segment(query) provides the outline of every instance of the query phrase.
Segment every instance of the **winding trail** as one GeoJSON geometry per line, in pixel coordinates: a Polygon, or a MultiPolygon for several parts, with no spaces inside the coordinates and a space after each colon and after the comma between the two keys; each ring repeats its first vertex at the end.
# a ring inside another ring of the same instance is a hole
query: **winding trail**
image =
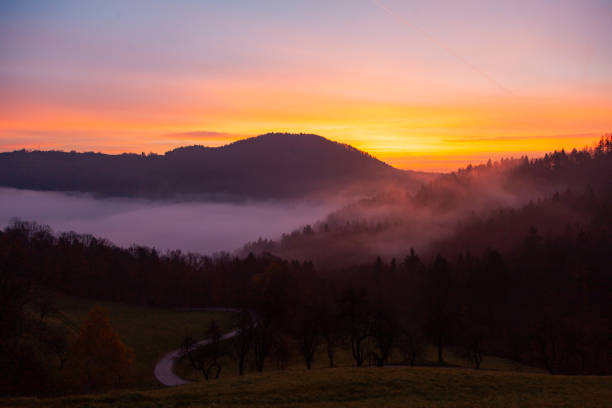
{"type": "MultiPolygon", "coordinates": [[[[157,363],[154,370],[154,376],[163,386],[175,386],[190,383],[190,381],[185,380],[176,375],[173,370],[174,363],[181,355],[181,349],[179,348],[168,353],[161,358],[157,363]]],[[[228,308],[195,308],[189,310],[196,311],[223,312],[232,312],[237,313],[241,311],[240,309],[228,308]]],[[[221,336],[221,340],[229,339],[237,335],[241,331],[238,328],[221,336]]],[[[209,344],[211,340],[209,339],[205,339],[195,343],[195,348],[209,344]]]]}

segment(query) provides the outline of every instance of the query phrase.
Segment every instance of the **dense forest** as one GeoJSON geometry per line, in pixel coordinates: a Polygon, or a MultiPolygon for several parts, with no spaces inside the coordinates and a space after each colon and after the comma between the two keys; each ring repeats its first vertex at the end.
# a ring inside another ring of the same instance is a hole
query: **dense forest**
{"type": "Polygon", "coordinates": [[[178,148],[162,155],[152,154],[129,154],[113,155],[89,152],[85,153],[54,151],[19,151],[0,153],[0,185],[24,189],[87,192],[105,196],[142,197],[159,199],[170,198],[247,199],[282,199],[334,193],[344,190],[358,194],[389,184],[415,187],[423,176],[417,173],[396,169],[350,146],[330,141],[317,135],[272,133],[242,140],[220,147],[191,146],[178,148]]]}
{"type": "Polygon", "coordinates": [[[519,160],[468,168],[430,183],[414,194],[399,192],[364,201],[312,227],[308,226],[278,242],[255,242],[245,254],[210,257],[173,251],[165,253],[143,247],[120,248],[101,238],[68,232],[56,234],[47,227],[17,220],[0,233],[0,353],[2,394],[24,394],[53,389],[63,364],[48,365],[49,354],[71,362],[71,349],[57,326],[46,323],[53,310],[43,294],[43,290],[90,298],[169,307],[230,306],[245,309],[240,338],[234,344],[238,362],[250,355],[259,371],[264,369],[266,360],[275,359],[280,366],[287,357],[287,339],[296,342],[308,368],[317,349],[325,350],[331,366],[338,348],[349,348],[357,366],[386,364],[392,351],[402,353],[406,364],[421,364],[425,345],[434,344],[438,351],[438,364],[443,365],[449,352],[461,354],[478,368],[486,355],[501,356],[548,370],[552,374],[612,374],[612,239],[612,191],[611,186],[612,138],[607,136],[594,149],[570,153],[558,152],[537,160],[519,160]],[[424,247],[412,249],[392,228],[408,229],[406,221],[425,217],[400,218],[401,210],[408,211],[429,210],[427,222],[413,226],[419,235],[429,225],[452,222],[452,228],[432,235],[424,247]],[[375,249],[393,245],[398,256],[376,255],[375,249]],[[378,218],[347,220],[348,214],[361,216],[365,207],[378,218]],[[490,185],[495,193],[469,200],[472,193],[483,192],[482,185],[490,185]],[[305,254],[326,253],[312,262],[305,254]],[[539,197],[524,193],[541,190],[539,197]],[[285,256],[289,247],[297,256],[285,256]],[[334,246],[325,252],[322,245],[334,246]]]}

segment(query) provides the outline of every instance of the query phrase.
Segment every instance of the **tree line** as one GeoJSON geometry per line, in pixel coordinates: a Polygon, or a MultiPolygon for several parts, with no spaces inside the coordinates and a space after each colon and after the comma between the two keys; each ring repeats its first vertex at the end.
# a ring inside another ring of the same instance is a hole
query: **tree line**
{"type": "Polygon", "coordinates": [[[257,313],[243,311],[240,321],[240,334],[221,349],[218,345],[184,350],[194,365],[198,358],[219,363],[222,355],[234,355],[240,375],[244,372],[245,361],[248,357],[259,372],[268,358],[281,366],[286,365],[287,348],[298,352],[309,370],[315,358],[325,355],[330,368],[334,366],[336,353],[341,349],[350,351],[355,366],[388,364],[391,355],[400,356],[405,364],[446,364],[449,353],[460,356],[478,369],[488,355],[501,356],[524,364],[543,368],[552,374],[610,374],[612,370],[610,327],[612,322],[610,293],[612,282],[609,265],[612,260],[608,229],[594,228],[568,229],[561,235],[544,236],[531,227],[519,245],[506,254],[489,249],[477,255],[464,251],[449,259],[440,254],[425,262],[413,250],[401,261],[376,259],[374,263],[348,268],[333,275],[301,277],[286,270],[271,268],[254,279],[249,304],[257,313]],[[437,357],[435,362],[426,361],[426,345],[435,345],[437,357]]]}

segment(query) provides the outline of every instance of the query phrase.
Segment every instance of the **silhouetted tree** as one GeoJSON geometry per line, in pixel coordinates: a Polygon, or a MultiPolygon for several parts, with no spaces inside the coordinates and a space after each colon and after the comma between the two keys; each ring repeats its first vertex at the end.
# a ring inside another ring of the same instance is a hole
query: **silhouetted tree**
{"type": "Polygon", "coordinates": [[[438,362],[443,363],[444,361],[443,354],[444,346],[449,342],[454,322],[452,299],[452,278],[449,263],[439,255],[432,266],[429,270],[428,281],[426,289],[429,297],[428,319],[426,327],[430,338],[436,345],[438,353],[438,362]]]}
{"type": "Polygon", "coordinates": [[[319,345],[320,339],[319,331],[320,333],[319,315],[318,310],[311,304],[307,304],[302,306],[298,312],[299,313],[296,324],[296,333],[299,343],[299,347],[305,361],[307,369],[310,369],[314,358],[315,353],[319,345]]]}
{"type": "Polygon", "coordinates": [[[255,328],[253,318],[249,310],[243,309],[240,313],[238,332],[231,340],[235,357],[238,363],[238,369],[239,375],[243,375],[247,356],[248,356],[253,344],[255,328]]]}
{"type": "Polygon", "coordinates": [[[458,351],[459,356],[463,357],[473,365],[477,369],[479,369],[482,363],[484,356],[484,350],[483,345],[485,336],[483,333],[484,330],[478,330],[478,328],[470,327],[461,335],[461,339],[458,351]]]}
{"type": "Polygon", "coordinates": [[[414,366],[418,360],[424,358],[426,349],[423,337],[419,331],[407,325],[405,325],[400,332],[397,347],[405,359],[409,362],[410,366],[414,366]]]}
{"type": "Polygon", "coordinates": [[[398,333],[397,329],[397,325],[394,313],[382,304],[379,304],[375,309],[372,316],[373,320],[371,330],[371,334],[374,341],[374,347],[373,356],[377,366],[382,366],[387,362],[398,333]]]}
{"type": "Polygon", "coordinates": [[[342,326],[340,323],[342,319],[341,313],[338,309],[338,301],[335,297],[335,293],[325,292],[323,307],[319,319],[319,329],[325,346],[330,368],[334,368],[334,358],[336,351],[344,343],[344,335],[342,326]]]}
{"type": "Polygon", "coordinates": [[[357,293],[350,287],[343,295],[342,299],[343,307],[342,317],[347,331],[351,347],[351,353],[358,367],[362,366],[366,357],[365,342],[371,335],[373,322],[365,290],[363,290],[357,293]]]}
{"type": "Polygon", "coordinates": [[[201,372],[205,379],[209,380],[214,372],[214,379],[219,378],[222,367],[219,361],[224,353],[221,342],[222,335],[216,321],[212,320],[208,328],[205,333],[206,339],[200,344],[194,341],[191,336],[187,336],[183,339],[182,348],[183,355],[188,357],[190,362],[194,368],[201,372]]]}

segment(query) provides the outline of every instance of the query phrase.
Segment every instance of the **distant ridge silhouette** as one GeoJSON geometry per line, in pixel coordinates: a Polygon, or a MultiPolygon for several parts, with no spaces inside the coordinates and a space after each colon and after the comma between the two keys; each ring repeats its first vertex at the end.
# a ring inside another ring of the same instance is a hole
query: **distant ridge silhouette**
{"type": "Polygon", "coordinates": [[[384,184],[397,183],[410,187],[419,184],[419,177],[417,173],[397,169],[351,146],[335,142],[313,134],[271,133],[245,139],[221,147],[189,146],[178,148],[161,155],[83,153],[56,151],[19,151],[0,153],[0,186],[26,189],[87,192],[105,196],[168,198],[175,196],[201,196],[225,198],[291,198],[314,194],[336,193],[344,189],[368,190],[384,184]]]}

